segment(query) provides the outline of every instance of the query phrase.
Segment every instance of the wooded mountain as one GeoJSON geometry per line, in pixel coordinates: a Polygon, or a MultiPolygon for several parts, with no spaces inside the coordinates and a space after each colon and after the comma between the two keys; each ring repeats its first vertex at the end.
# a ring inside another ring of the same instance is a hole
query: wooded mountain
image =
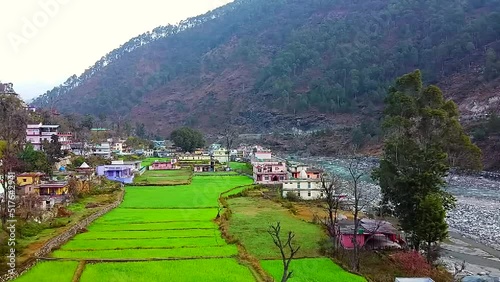
{"type": "Polygon", "coordinates": [[[498,95],[500,70],[500,0],[237,0],[232,3],[203,15],[185,20],[174,26],[162,26],[135,38],[109,53],[78,77],[73,75],[64,83],[34,100],[34,106],[56,108],[62,112],[88,113],[143,124],[150,134],[165,134],[182,124],[208,130],[229,123],[245,124],[249,130],[264,132],[294,127],[308,129],[352,125],[364,119],[378,118],[381,103],[394,79],[417,68],[421,69],[426,82],[438,84],[448,97],[453,97],[466,117],[488,112],[500,102],[498,95]]]}

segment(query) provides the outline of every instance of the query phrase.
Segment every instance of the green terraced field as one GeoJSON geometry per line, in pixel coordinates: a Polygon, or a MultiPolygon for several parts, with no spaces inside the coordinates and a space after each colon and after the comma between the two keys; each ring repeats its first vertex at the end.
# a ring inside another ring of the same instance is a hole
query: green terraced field
{"type": "Polygon", "coordinates": [[[122,231],[145,230],[159,230],[182,229],[217,229],[218,227],[215,223],[206,221],[187,221],[183,222],[172,222],[150,223],[124,224],[104,224],[92,225],[87,229],[90,231],[122,231]]]}
{"type": "MultiPolygon", "coordinates": [[[[79,234],[60,248],[52,253],[52,257],[73,260],[75,261],[40,263],[17,281],[71,281],[79,262],[83,260],[116,260],[124,262],[105,262],[85,265],[80,281],[256,281],[249,269],[235,261],[239,251],[235,245],[228,245],[222,237],[217,225],[213,221],[218,213],[218,197],[223,192],[239,186],[251,184],[253,180],[239,176],[207,176],[193,178],[191,185],[159,187],[127,187],[123,203],[118,207],[97,220],[87,228],[87,232],[79,234]],[[153,259],[166,259],[167,261],[132,262],[126,260],[151,260],[153,259]],[[50,267],[62,263],[57,272],[51,271],[50,267]],[[52,272],[45,276],[43,272],[52,272]],[[63,266],[65,271],[59,271],[63,266]]],[[[149,178],[160,177],[171,172],[154,172],[155,176],[146,176],[149,178]]],[[[245,188],[237,188],[232,193],[237,193],[245,188]]]]}
{"type": "Polygon", "coordinates": [[[125,200],[121,207],[126,208],[183,208],[218,207],[217,201],[219,194],[234,187],[252,184],[252,180],[247,177],[241,176],[207,176],[203,177],[194,177],[190,185],[172,186],[160,189],[157,187],[127,187],[126,190],[125,200]]]}
{"type": "Polygon", "coordinates": [[[152,248],[200,247],[211,246],[225,246],[226,242],[221,238],[213,237],[204,237],[182,238],[170,238],[150,239],[146,240],[142,239],[128,239],[106,240],[94,239],[96,240],[80,240],[76,239],[72,240],[59,249],[64,251],[77,250],[102,250],[125,249],[152,248]]]}
{"type": "Polygon", "coordinates": [[[191,170],[183,169],[181,170],[147,170],[143,175],[139,176],[134,179],[134,183],[139,184],[161,184],[165,185],[176,184],[188,184],[192,174],[191,170]]]}
{"type": "Polygon", "coordinates": [[[246,282],[255,281],[251,273],[248,268],[240,264],[234,259],[198,259],[196,260],[187,260],[165,261],[145,262],[111,263],[88,264],[81,278],[80,282],[88,282],[103,281],[103,277],[107,277],[106,281],[113,282],[145,282],[160,281],[179,282],[192,281],[215,282],[246,282]]]}
{"type": "Polygon", "coordinates": [[[54,257],[61,258],[84,259],[140,259],[163,258],[192,258],[215,257],[229,257],[237,255],[237,248],[233,245],[228,245],[224,246],[208,247],[207,246],[188,248],[160,249],[135,249],[113,250],[76,251],[72,251],[56,250],[53,254],[54,257]]]}
{"type": "Polygon", "coordinates": [[[78,261],[47,261],[38,263],[29,271],[25,273],[15,280],[17,282],[31,282],[35,281],[39,282],[72,281],[74,273],[78,266],[78,261]]]}
{"type": "MultiPolygon", "coordinates": [[[[318,281],[339,282],[366,282],[366,279],[357,275],[347,272],[327,258],[314,258],[312,259],[297,259],[292,261],[290,265],[290,270],[292,270],[293,274],[289,281],[294,282],[314,282],[318,281]]],[[[261,262],[262,267],[277,281],[280,281],[283,273],[283,264],[281,260],[266,260],[261,262]]]]}

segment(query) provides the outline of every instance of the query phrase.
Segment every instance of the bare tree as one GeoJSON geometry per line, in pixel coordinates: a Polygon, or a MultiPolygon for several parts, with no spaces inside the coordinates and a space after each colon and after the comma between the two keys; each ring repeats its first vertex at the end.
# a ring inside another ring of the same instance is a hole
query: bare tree
{"type": "Polygon", "coordinates": [[[453,281],[461,281],[461,278],[459,278],[459,275],[463,273],[465,271],[466,267],[466,262],[464,261],[460,263],[454,263],[454,268],[453,281]]]}
{"type": "Polygon", "coordinates": [[[323,225],[326,229],[336,251],[338,245],[337,234],[338,213],[340,206],[340,200],[339,195],[337,192],[337,188],[340,187],[341,183],[337,176],[332,175],[331,179],[327,180],[326,178],[322,176],[321,181],[322,187],[323,199],[326,205],[324,209],[327,215],[321,221],[323,225]]]}
{"type": "Polygon", "coordinates": [[[30,193],[20,198],[18,208],[19,214],[20,212],[21,217],[27,220],[31,218],[34,218],[39,220],[42,213],[42,198],[36,194],[34,193],[30,193]]]}
{"type": "Polygon", "coordinates": [[[229,123],[229,124],[226,125],[221,133],[224,139],[224,141],[226,148],[227,158],[227,162],[226,167],[229,167],[230,163],[230,152],[234,144],[234,141],[237,139],[238,135],[238,129],[229,123]]]}
{"type": "Polygon", "coordinates": [[[283,274],[281,282],[286,282],[292,275],[293,271],[289,271],[289,267],[291,262],[296,254],[300,250],[300,246],[296,247],[292,246],[292,241],[295,237],[295,233],[291,231],[288,232],[287,240],[283,243],[281,236],[281,229],[280,222],[277,222],[276,225],[270,225],[268,232],[271,236],[275,245],[279,248],[283,264],[283,274]],[[289,249],[289,253],[287,257],[287,247],[289,249]]]}
{"type": "Polygon", "coordinates": [[[352,193],[353,199],[353,217],[354,222],[353,239],[354,250],[352,258],[352,267],[354,271],[359,271],[360,267],[360,261],[359,256],[360,248],[359,243],[357,239],[357,235],[360,225],[359,214],[364,208],[368,202],[365,196],[363,189],[360,184],[362,175],[363,177],[366,172],[360,167],[361,163],[359,157],[353,157],[350,161],[348,168],[350,179],[350,188],[352,193]]]}

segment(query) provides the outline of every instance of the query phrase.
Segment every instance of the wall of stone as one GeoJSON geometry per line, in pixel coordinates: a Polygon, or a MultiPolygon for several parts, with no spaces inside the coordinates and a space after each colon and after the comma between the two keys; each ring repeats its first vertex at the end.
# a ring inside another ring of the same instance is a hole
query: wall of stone
{"type": "Polygon", "coordinates": [[[113,203],[109,205],[95,213],[83,219],[73,226],[61,234],[55,237],[49,241],[36,252],[35,253],[34,258],[30,259],[23,264],[17,267],[16,271],[16,275],[13,276],[8,274],[0,277],[0,281],[8,281],[12,280],[23,273],[27,271],[36,264],[40,260],[37,258],[42,258],[47,255],[53,250],[60,248],[64,244],[77,235],[80,230],[85,228],[98,218],[102,216],[120,205],[123,200],[124,195],[124,191],[121,191],[118,199],[113,203]]]}

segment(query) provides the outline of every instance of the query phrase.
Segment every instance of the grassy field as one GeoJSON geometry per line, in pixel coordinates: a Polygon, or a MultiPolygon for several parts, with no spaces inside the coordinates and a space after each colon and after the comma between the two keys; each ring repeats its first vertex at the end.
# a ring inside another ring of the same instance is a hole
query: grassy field
{"type": "Polygon", "coordinates": [[[229,230],[231,234],[238,238],[250,253],[260,259],[276,259],[280,257],[279,251],[274,245],[267,231],[270,225],[280,221],[283,233],[290,231],[296,232],[295,243],[301,246],[301,250],[296,257],[315,257],[320,256],[318,242],[325,237],[324,233],[319,226],[298,219],[291,216],[288,210],[283,208],[278,204],[268,200],[253,198],[235,198],[227,201],[232,211],[229,230]]]}
{"type": "Polygon", "coordinates": [[[148,170],[142,175],[134,178],[134,183],[144,185],[144,184],[161,185],[187,184],[188,184],[192,174],[191,170],[186,169],[182,169],[180,170],[148,170]]]}
{"type": "MultiPolygon", "coordinates": [[[[290,265],[290,270],[292,270],[293,274],[289,281],[294,282],[314,282],[318,281],[339,282],[343,282],[347,281],[352,282],[366,282],[365,278],[347,272],[327,258],[313,258],[311,259],[297,259],[292,261],[290,265]]],[[[283,272],[283,265],[281,260],[265,260],[261,262],[262,267],[277,281],[281,280],[283,272]]]]}
{"type": "Polygon", "coordinates": [[[25,273],[15,280],[17,282],[31,282],[35,281],[40,282],[68,281],[72,281],[74,273],[78,266],[78,262],[74,261],[53,261],[49,262],[42,262],[37,264],[29,271],[25,273]]]}
{"type": "Polygon", "coordinates": [[[114,263],[88,264],[80,280],[82,282],[86,282],[103,281],[102,276],[107,277],[106,281],[113,282],[140,282],[163,281],[176,282],[193,281],[216,282],[232,282],[237,281],[246,282],[255,281],[248,268],[237,263],[236,259],[199,259],[195,260],[186,260],[166,261],[144,262],[114,263]]]}
{"type": "Polygon", "coordinates": [[[205,177],[194,177],[190,185],[173,186],[162,189],[158,189],[158,187],[149,187],[145,186],[133,187],[127,187],[127,192],[125,196],[125,200],[121,207],[126,208],[197,208],[209,207],[218,208],[217,201],[219,194],[232,188],[233,187],[252,184],[252,180],[243,176],[234,176],[230,177],[218,176],[207,176],[205,177]]]}
{"type": "MultiPolygon", "coordinates": [[[[52,253],[52,257],[70,259],[73,267],[66,267],[65,274],[59,273],[49,281],[71,281],[79,261],[97,259],[124,260],[118,263],[105,262],[86,265],[80,281],[255,281],[249,269],[237,262],[238,248],[234,245],[227,244],[214,221],[219,211],[218,198],[221,193],[236,187],[252,184],[252,179],[240,176],[204,176],[193,178],[191,185],[143,187],[133,186],[126,187],[124,202],[118,207],[97,220],[87,228],[87,232],[81,233],[57,250],[52,253]],[[142,260],[168,259],[168,261],[131,262],[126,260],[142,260]]],[[[43,275],[41,270],[49,271],[44,263],[40,263],[20,281],[40,281],[37,277],[43,275]]],[[[169,175],[171,172],[156,172],[145,176],[149,179],[169,175]]],[[[239,187],[230,193],[237,193],[245,188],[239,187]]]]}

